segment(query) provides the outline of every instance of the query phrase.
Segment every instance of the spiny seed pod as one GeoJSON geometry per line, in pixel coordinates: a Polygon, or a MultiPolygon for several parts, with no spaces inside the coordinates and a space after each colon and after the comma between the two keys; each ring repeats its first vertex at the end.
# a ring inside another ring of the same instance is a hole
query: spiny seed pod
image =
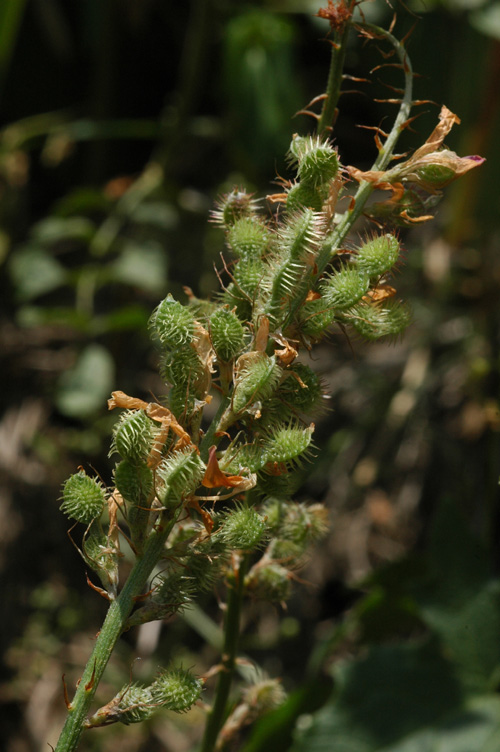
{"type": "Polygon", "coordinates": [[[198,392],[198,384],[200,384],[205,374],[205,370],[204,365],[201,361],[196,350],[188,344],[181,347],[173,349],[165,355],[160,365],[160,375],[166,382],[174,386],[183,386],[186,391],[189,385],[189,391],[198,392]]]}
{"type": "Polygon", "coordinates": [[[255,216],[257,209],[257,202],[253,199],[252,194],[248,194],[244,189],[235,189],[220,198],[217,203],[216,209],[212,214],[212,221],[227,228],[231,227],[236,221],[242,218],[255,216]]]}
{"type": "Polygon", "coordinates": [[[271,497],[266,499],[262,507],[262,513],[267,517],[267,527],[272,535],[277,535],[283,520],[289,501],[285,501],[281,498],[275,498],[271,497]]]}
{"type": "Polygon", "coordinates": [[[85,723],[85,728],[93,728],[119,722],[127,725],[140,722],[148,719],[154,711],[156,706],[152,699],[149,687],[145,687],[136,683],[127,685],[121,689],[119,693],[106,705],[100,708],[85,723]]]}
{"type": "Polygon", "coordinates": [[[324,506],[320,504],[307,505],[302,503],[293,502],[288,505],[286,511],[280,530],[280,536],[299,545],[306,546],[322,537],[327,532],[328,526],[328,513],[324,506]]]}
{"type": "Polygon", "coordinates": [[[293,496],[297,492],[303,481],[303,475],[296,469],[291,470],[277,474],[263,469],[257,473],[258,477],[258,490],[264,495],[286,500],[293,496]]]}
{"type": "Polygon", "coordinates": [[[400,246],[398,239],[392,234],[386,233],[386,234],[378,236],[367,242],[357,249],[356,262],[358,269],[370,277],[379,276],[391,270],[399,258],[400,246]]]}
{"type": "Polygon", "coordinates": [[[245,331],[239,319],[235,313],[227,308],[220,308],[211,315],[210,320],[210,335],[212,344],[218,358],[224,362],[228,362],[234,359],[242,350],[244,346],[244,339],[245,331]]]}
{"type": "Polygon", "coordinates": [[[184,306],[176,300],[169,294],[158,306],[153,313],[150,319],[150,327],[154,335],[157,336],[162,346],[167,349],[174,349],[191,342],[194,338],[195,324],[194,318],[188,307],[184,306]]]}
{"type": "Polygon", "coordinates": [[[361,299],[367,293],[370,282],[370,276],[360,268],[345,266],[325,280],[321,288],[321,292],[324,303],[329,306],[338,310],[345,310],[351,307],[361,299]]]}
{"type": "Polygon", "coordinates": [[[155,431],[155,425],[142,409],[123,413],[113,429],[113,440],[110,453],[117,452],[124,458],[135,464],[145,464],[153,444],[155,431]]]}
{"type": "Polygon", "coordinates": [[[181,500],[192,493],[200,483],[206,468],[195,448],[189,447],[171,454],[161,462],[157,472],[158,477],[163,487],[158,488],[158,497],[163,506],[176,505],[181,500]]]}
{"type": "Polygon", "coordinates": [[[118,551],[111,545],[97,518],[90,526],[84,537],[82,545],[82,552],[83,558],[86,563],[93,571],[97,573],[106,591],[111,595],[116,595],[119,577],[118,570],[118,551]]]}
{"type": "Polygon", "coordinates": [[[169,405],[170,409],[177,419],[188,422],[190,418],[195,411],[197,406],[196,398],[185,384],[181,384],[179,385],[174,385],[170,391],[169,396],[169,405]]]}
{"type": "Polygon", "coordinates": [[[115,468],[114,473],[115,484],[122,497],[128,502],[134,505],[146,506],[149,497],[153,487],[153,473],[151,469],[145,465],[137,465],[125,459],[120,462],[115,468]]]}
{"type": "Polygon", "coordinates": [[[298,425],[289,424],[291,425],[274,428],[265,442],[263,447],[264,463],[285,463],[296,461],[310,446],[314,429],[314,424],[304,429],[298,425]]]}
{"type": "Polygon", "coordinates": [[[320,401],[322,394],[320,378],[310,367],[302,363],[293,363],[287,370],[288,377],[284,381],[280,387],[278,394],[285,402],[298,410],[305,412],[311,411],[320,401]]]}
{"type": "Polygon", "coordinates": [[[229,547],[240,550],[252,550],[260,543],[264,535],[266,528],[266,524],[265,519],[252,508],[244,507],[239,507],[224,518],[220,534],[229,547]]]}
{"type": "Polygon", "coordinates": [[[357,332],[366,339],[372,341],[379,339],[386,336],[396,338],[404,331],[411,321],[411,312],[408,306],[399,301],[389,300],[380,305],[373,304],[363,305],[358,305],[349,311],[350,322],[357,332]]]}
{"type": "Polygon", "coordinates": [[[242,412],[257,401],[263,401],[269,398],[277,387],[281,374],[281,369],[278,365],[274,356],[269,356],[264,353],[254,351],[240,356],[236,364],[236,374],[232,405],[232,413],[237,414],[242,412]]]}
{"type": "Polygon", "coordinates": [[[133,612],[127,621],[127,629],[152,621],[164,619],[181,612],[191,603],[196,587],[194,579],[187,575],[185,569],[180,567],[173,567],[159,577],[155,579],[156,588],[152,597],[147,600],[145,604],[133,612]]]}
{"type": "Polygon", "coordinates": [[[286,202],[287,212],[293,213],[304,208],[309,208],[315,211],[320,212],[327,197],[327,192],[319,187],[316,187],[306,183],[300,182],[292,185],[286,192],[287,197],[286,202]]]}
{"type": "Polygon", "coordinates": [[[286,223],[281,229],[279,234],[280,240],[280,247],[285,257],[293,261],[302,261],[306,258],[308,253],[316,249],[317,244],[321,236],[321,231],[322,217],[311,209],[306,208],[290,217],[286,223]]]}
{"type": "Polygon", "coordinates": [[[160,673],[150,687],[151,695],[154,703],[161,705],[172,711],[179,712],[184,712],[190,709],[193,704],[199,699],[203,688],[203,682],[194,676],[188,671],[181,668],[165,670],[160,673]]]}
{"type": "Polygon", "coordinates": [[[235,222],[228,232],[227,239],[228,244],[235,255],[244,259],[259,259],[267,252],[270,241],[270,236],[269,231],[263,222],[254,217],[243,217],[235,222]]]}
{"type": "Polygon", "coordinates": [[[298,315],[298,320],[301,334],[315,341],[320,339],[324,336],[326,331],[333,322],[335,311],[322,297],[305,303],[301,308],[298,315]]]}
{"type": "Polygon", "coordinates": [[[157,706],[151,695],[150,688],[136,683],[121,689],[115,699],[121,698],[117,708],[113,711],[118,713],[118,721],[126,725],[141,722],[148,719],[152,714],[157,706]]]}
{"type": "Polygon", "coordinates": [[[193,581],[197,591],[207,591],[212,590],[215,584],[221,579],[229,554],[228,546],[220,536],[214,535],[210,537],[198,542],[196,546],[191,547],[189,551],[189,555],[182,558],[182,565],[185,567],[193,581]]]}
{"type": "Polygon", "coordinates": [[[145,465],[135,465],[127,460],[123,460],[115,468],[114,475],[116,487],[124,499],[129,504],[127,515],[131,538],[137,552],[141,553],[146,538],[150,515],[150,496],[153,490],[153,471],[145,465]]]}
{"type": "Polygon", "coordinates": [[[289,598],[291,591],[290,576],[289,572],[286,568],[275,562],[263,564],[258,564],[253,567],[245,580],[245,584],[249,591],[257,598],[274,602],[281,602],[285,601],[289,598]]]}
{"type": "Polygon", "coordinates": [[[255,719],[272,710],[277,708],[283,704],[286,698],[286,693],[280,681],[276,679],[263,679],[248,687],[244,690],[243,695],[244,702],[251,708],[252,719],[255,719]]]}
{"type": "Polygon", "coordinates": [[[297,175],[301,181],[314,186],[324,185],[332,180],[338,172],[339,165],[337,153],[331,144],[317,136],[309,136],[303,137],[295,135],[289,148],[291,161],[297,165],[297,175]]]}
{"type": "Polygon", "coordinates": [[[298,544],[290,540],[279,538],[273,538],[268,550],[269,554],[272,558],[281,562],[291,568],[300,568],[304,563],[303,557],[306,547],[304,544],[298,544]]]}
{"type": "Polygon", "coordinates": [[[70,476],[63,485],[63,501],[60,508],[68,517],[84,524],[89,524],[102,513],[106,501],[105,490],[102,484],[97,479],[87,476],[83,470],[70,476]]]}

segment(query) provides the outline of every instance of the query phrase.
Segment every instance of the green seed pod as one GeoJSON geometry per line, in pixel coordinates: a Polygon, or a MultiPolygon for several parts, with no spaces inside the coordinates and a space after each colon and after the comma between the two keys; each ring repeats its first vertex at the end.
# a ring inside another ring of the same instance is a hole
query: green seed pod
{"type": "Polygon", "coordinates": [[[280,528],[280,536],[287,540],[291,541],[305,549],[309,544],[322,537],[328,531],[328,514],[326,508],[320,504],[307,505],[303,503],[291,502],[286,509],[285,515],[280,528]]]}
{"type": "Polygon", "coordinates": [[[145,465],[137,465],[127,460],[123,460],[115,467],[114,474],[115,485],[122,497],[128,502],[133,505],[142,506],[146,506],[153,487],[153,473],[151,469],[145,465]]]}
{"type": "Polygon", "coordinates": [[[127,622],[127,629],[152,621],[164,619],[181,612],[192,602],[192,598],[196,591],[196,581],[186,573],[186,569],[180,565],[171,567],[155,580],[156,587],[153,596],[148,599],[145,604],[132,613],[127,622]]]}
{"type": "Polygon", "coordinates": [[[291,592],[290,575],[288,570],[284,567],[274,562],[271,562],[264,565],[258,564],[253,567],[245,580],[245,584],[249,591],[257,598],[274,602],[282,602],[287,600],[290,596],[291,592]]]}
{"type": "Polygon", "coordinates": [[[158,675],[150,687],[151,695],[154,703],[161,705],[172,711],[179,712],[184,712],[190,709],[193,704],[199,699],[203,688],[203,682],[194,676],[188,671],[181,668],[163,670],[158,675]]]}
{"type": "Polygon", "coordinates": [[[150,688],[136,683],[122,688],[114,699],[122,698],[113,713],[118,713],[118,721],[126,725],[141,722],[148,719],[156,709],[156,704],[151,695],[150,688]]]}
{"type": "Polygon", "coordinates": [[[394,338],[398,337],[406,328],[411,322],[411,312],[408,306],[398,301],[390,300],[381,305],[372,304],[370,305],[358,305],[349,311],[350,322],[357,332],[366,339],[372,341],[379,339],[386,336],[394,338]]]}
{"type": "Polygon", "coordinates": [[[221,537],[214,534],[209,538],[206,538],[190,549],[189,555],[182,559],[182,563],[192,580],[197,591],[210,591],[222,577],[225,566],[230,552],[226,543],[221,537]]]}
{"type": "Polygon", "coordinates": [[[357,249],[356,262],[358,269],[370,277],[379,276],[391,270],[398,260],[400,249],[400,245],[398,239],[392,234],[387,233],[375,237],[357,249]]]}
{"type": "Polygon", "coordinates": [[[142,409],[123,413],[115,425],[113,431],[113,440],[110,453],[117,452],[125,459],[134,464],[145,464],[149,455],[153,444],[155,431],[155,425],[142,409]]]}
{"type": "Polygon", "coordinates": [[[98,520],[94,520],[91,524],[84,537],[82,545],[82,552],[83,558],[86,563],[93,571],[97,573],[106,591],[112,596],[116,595],[119,577],[118,568],[118,557],[119,552],[111,545],[98,520]]]}
{"type": "Polygon", "coordinates": [[[264,463],[286,463],[294,461],[297,462],[299,457],[304,454],[310,446],[314,429],[314,424],[304,429],[298,425],[289,424],[291,425],[274,428],[265,442],[263,447],[264,463]]]}
{"type": "Polygon", "coordinates": [[[345,266],[325,280],[321,288],[321,293],[323,301],[326,305],[341,311],[345,310],[351,307],[361,299],[368,292],[370,281],[369,275],[359,268],[352,266],[345,266]]]}
{"type": "Polygon", "coordinates": [[[327,196],[325,191],[306,183],[300,182],[293,185],[286,191],[287,197],[286,206],[288,212],[293,213],[305,208],[310,208],[317,212],[321,211],[322,207],[327,196]]]}
{"type": "Polygon", "coordinates": [[[252,508],[244,507],[239,507],[227,515],[223,520],[220,534],[223,539],[230,548],[235,549],[249,551],[253,549],[262,541],[266,528],[266,524],[265,519],[252,508]]]}
{"type": "Polygon", "coordinates": [[[214,312],[210,318],[210,335],[213,346],[218,358],[224,362],[228,362],[234,359],[242,350],[244,346],[244,339],[245,331],[237,315],[233,312],[226,308],[220,308],[214,312]]]}
{"type": "Polygon", "coordinates": [[[242,218],[253,217],[257,211],[257,202],[252,198],[252,194],[248,194],[244,189],[235,189],[220,198],[217,203],[216,209],[212,214],[212,220],[217,223],[227,228],[231,227],[235,222],[242,218]]]}
{"type": "Polygon", "coordinates": [[[305,364],[299,363],[294,363],[287,370],[288,377],[284,380],[279,389],[278,396],[283,399],[286,403],[294,408],[303,412],[308,412],[312,410],[317,406],[321,399],[322,394],[320,378],[310,367],[305,364]]]}
{"type": "Polygon", "coordinates": [[[127,517],[132,541],[136,549],[140,553],[143,547],[147,532],[150,514],[150,496],[153,490],[153,471],[145,465],[135,465],[124,459],[115,468],[114,475],[116,487],[122,496],[130,505],[127,511],[127,517]]]}
{"type": "Polygon", "coordinates": [[[270,236],[269,231],[263,222],[255,217],[244,217],[237,220],[230,229],[227,236],[227,241],[229,246],[235,255],[244,259],[259,259],[267,252],[270,241],[270,236]]]}
{"type": "Polygon", "coordinates": [[[188,422],[196,408],[196,399],[189,389],[189,385],[181,384],[179,385],[174,385],[171,390],[169,396],[169,405],[170,409],[177,419],[186,422],[188,422]]]}
{"type": "Polygon", "coordinates": [[[267,527],[272,535],[277,535],[282,523],[286,510],[289,501],[285,502],[282,498],[275,498],[271,497],[266,499],[261,509],[262,513],[267,517],[267,527]]]}
{"type": "Polygon", "coordinates": [[[120,722],[126,725],[140,722],[148,719],[156,709],[156,705],[152,699],[149,686],[148,688],[136,683],[127,685],[121,689],[111,702],[97,710],[95,714],[88,719],[85,723],[85,728],[94,728],[120,722]]]}
{"type": "Polygon", "coordinates": [[[303,137],[295,135],[290,146],[290,160],[297,165],[297,175],[302,182],[315,186],[323,185],[329,182],[336,176],[339,166],[337,153],[331,144],[317,136],[309,136],[303,137]]]}
{"type": "Polygon", "coordinates": [[[162,346],[167,349],[174,349],[192,342],[195,330],[195,320],[190,309],[177,301],[169,294],[158,306],[153,313],[150,319],[149,325],[153,333],[159,340],[162,346]]]}
{"type": "Polygon", "coordinates": [[[183,499],[193,493],[196,488],[200,483],[206,468],[195,448],[189,447],[171,454],[162,461],[158,468],[157,475],[162,485],[157,490],[160,503],[165,506],[176,505],[183,499]]]}
{"type": "Polygon", "coordinates": [[[264,495],[271,496],[279,499],[288,500],[298,489],[303,481],[303,474],[295,469],[276,475],[265,470],[258,472],[258,490],[264,495]]]}
{"type": "Polygon", "coordinates": [[[246,688],[243,693],[243,699],[246,705],[252,709],[252,720],[255,720],[265,714],[281,706],[286,699],[286,694],[280,681],[276,679],[264,679],[246,688]]]}
{"type": "Polygon", "coordinates": [[[278,365],[274,356],[269,356],[264,353],[254,351],[240,356],[236,364],[236,373],[231,412],[238,415],[257,401],[264,401],[270,397],[278,385],[282,371],[278,365]]]}
{"type": "Polygon", "coordinates": [[[70,476],[65,482],[63,486],[63,501],[60,508],[67,516],[79,522],[87,525],[101,515],[106,501],[105,490],[102,484],[97,479],[87,476],[83,470],[70,476]]]}
{"type": "Polygon", "coordinates": [[[325,334],[327,330],[334,320],[334,310],[322,298],[306,302],[301,308],[298,315],[300,331],[303,335],[315,341],[321,339],[325,334]]]}
{"type": "Polygon", "coordinates": [[[280,247],[285,258],[294,261],[303,261],[311,251],[315,251],[318,243],[321,237],[321,225],[322,217],[311,209],[306,208],[289,217],[286,223],[282,228],[279,235],[280,243],[280,247]]]}
{"type": "Polygon", "coordinates": [[[205,374],[205,368],[199,357],[197,351],[189,345],[186,345],[172,350],[165,355],[160,365],[160,375],[165,381],[173,386],[184,387],[185,391],[189,390],[199,395],[200,386],[205,374]]]}

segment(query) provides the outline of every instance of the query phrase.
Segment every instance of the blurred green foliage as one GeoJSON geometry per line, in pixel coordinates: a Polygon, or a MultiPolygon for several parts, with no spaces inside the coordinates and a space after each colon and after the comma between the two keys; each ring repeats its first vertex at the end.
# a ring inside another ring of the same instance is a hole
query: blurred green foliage
{"type": "MultiPolygon", "coordinates": [[[[60,483],[84,456],[105,469],[101,438],[110,430],[104,402],[112,386],[146,396],[157,389],[145,324],[152,308],[168,289],[178,293],[186,283],[202,296],[215,287],[214,264],[220,266],[220,242],[205,220],[217,194],[237,183],[264,194],[275,175],[286,173],[284,151],[293,131],[307,132],[307,117],[292,115],[322,91],[329,60],[324,24],[313,16],[321,3],[303,0],[165,2],[124,0],[5,0],[0,5],[0,255],[2,406],[0,465],[4,483],[2,557],[5,609],[12,617],[0,623],[0,641],[9,647],[2,678],[3,734],[28,751],[41,749],[56,711],[35,729],[25,717],[32,694],[46,676],[54,678],[49,690],[58,696],[64,652],[78,647],[75,622],[86,632],[99,605],[84,583],[77,555],[67,544],[57,511],[60,483]]],[[[247,647],[291,689],[289,702],[256,729],[245,752],[273,747],[301,752],[305,747],[356,752],[434,750],[494,752],[498,747],[498,554],[498,477],[500,473],[500,249],[498,217],[500,36],[498,2],[415,2],[410,7],[419,20],[397,8],[398,28],[414,29],[408,43],[420,98],[446,103],[463,121],[446,142],[460,154],[482,154],[488,160],[481,170],[455,185],[432,225],[403,234],[409,263],[397,284],[415,298],[415,325],[406,342],[382,353],[379,346],[364,348],[335,334],[333,354],[323,353],[320,369],[330,388],[334,410],[318,426],[319,453],[308,494],[328,498],[334,509],[331,548],[319,555],[318,592],[290,605],[288,637],[269,615],[255,610],[248,615],[264,626],[247,647]],[[432,543],[421,554],[399,560],[360,582],[360,576],[384,562],[400,558],[428,527],[437,507],[432,543]],[[347,548],[360,538],[346,536],[344,524],[369,533],[361,564],[347,548]],[[335,621],[360,593],[364,593],[340,627],[335,621]],[[465,525],[442,497],[466,509],[465,525]],[[483,541],[477,546],[466,529],[472,525],[483,541]]],[[[364,94],[343,94],[336,132],[342,161],[367,167],[374,152],[371,133],[356,126],[384,122],[388,106],[374,101],[383,72],[375,72],[372,85],[352,84],[364,94]]],[[[188,644],[182,622],[175,622],[159,649],[164,660],[181,650],[189,666],[199,654],[206,622],[193,617],[188,644]]],[[[133,738],[134,749],[168,748],[153,725],[133,738]]],[[[365,51],[354,43],[347,57],[347,71],[354,76],[366,77],[365,51]]],[[[384,2],[364,5],[368,19],[387,26],[394,11],[384,2]]],[[[428,103],[413,126],[425,138],[435,125],[436,108],[428,103]]],[[[125,646],[110,674],[122,674],[130,659],[125,646]]],[[[207,598],[203,615],[209,623],[217,607],[207,598]]],[[[189,723],[171,731],[191,739],[189,723]]],[[[114,730],[101,738],[124,744],[114,730]]],[[[92,749],[112,749],[106,742],[91,741],[92,749]]],[[[404,148],[416,143],[408,132],[404,148]]]]}

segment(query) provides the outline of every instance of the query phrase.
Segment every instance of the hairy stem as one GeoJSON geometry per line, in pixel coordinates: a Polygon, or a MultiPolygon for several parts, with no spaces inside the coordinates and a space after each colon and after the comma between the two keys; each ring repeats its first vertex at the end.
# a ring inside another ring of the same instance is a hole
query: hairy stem
{"type": "MultiPolygon", "coordinates": [[[[391,33],[379,27],[366,23],[356,23],[357,28],[365,30],[377,38],[384,38],[392,45],[400,61],[404,74],[405,84],[399,110],[390,133],[382,146],[371,168],[374,171],[385,170],[393,157],[397,142],[409,119],[412,103],[412,90],[413,76],[411,64],[403,44],[396,39],[391,33]]],[[[313,279],[319,279],[357,220],[362,214],[367,200],[374,189],[372,182],[362,181],[351,201],[351,205],[344,213],[333,231],[326,239],[322,246],[316,259],[316,267],[306,291],[313,286],[313,279]]],[[[294,298],[291,304],[289,314],[283,325],[283,330],[293,320],[298,310],[304,303],[304,296],[294,298]]]]}
{"type": "Polygon", "coordinates": [[[206,725],[205,732],[200,752],[213,752],[216,744],[218,735],[225,719],[227,703],[235,668],[239,639],[240,618],[244,592],[244,581],[248,563],[244,557],[240,562],[239,567],[235,574],[233,586],[229,589],[224,626],[224,644],[220,671],[217,682],[214,703],[206,725]]]}
{"type": "Polygon", "coordinates": [[[163,521],[152,533],[146,544],[144,553],[136,562],[119,596],[111,603],[105,620],[97,638],[93,652],[88,661],[73,699],[68,709],[68,715],[54,752],[71,752],[76,749],[96,690],[116,643],[135,604],[135,598],[142,593],[152,572],[162,555],[165,542],[177,518],[177,513],[172,519],[163,521]]]}

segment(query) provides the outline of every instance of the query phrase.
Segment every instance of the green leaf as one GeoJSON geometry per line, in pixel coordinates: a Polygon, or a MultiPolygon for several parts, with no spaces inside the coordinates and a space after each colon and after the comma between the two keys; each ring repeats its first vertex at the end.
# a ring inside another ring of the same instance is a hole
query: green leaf
{"type": "Polygon", "coordinates": [[[13,252],[9,265],[10,275],[18,297],[21,301],[27,301],[50,292],[63,285],[67,282],[67,273],[61,264],[47,251],[40,247],[27,245],[13,252]]]}
{"type": "Polygon", "coordinates": [[[73,368],[64,373],[60,381],[56,399],[57,408],[65,415],[75,418],[86,418],[103,409],[107,399],[113,387],[114,377],[114,363],[107,349],[97,344],[90,344],[82,352],[73,368]]]}
{"type": "Polygon", "coordinates": [[[49,244],[62,241],[73,240],[81,240],[89,243],[95,233],[95,227],[92,221],[83,217],[59,217],[49,216],[38,223],[33,229],[31,234],[34,240],[42,244],[49,244]]]}
{"type": "Polygon", "coordinates": [[[117,260],[112,263],[108,269],[113,280],[139,288],[153,294],[160,294],[165,290],[167,270],[167,259],[166,254],[159,243],[150,240],[142,243],[127,242],[117,260]]]}
{"type": "MultiPolygon", "coordinates": [[[[432,641],[422,644],[415,644],[375,647],[363,658],[336,670],[338,688],[330,702],[312,718],[309,727],[299,734],[292,748],[293,752],[394,752],[405,749],[401,744],[407,744],[412,735],[432,734],[463,708],[462,690],[451,665],[442,655],[436,642],[432,641]]],[[[437,746],[419,748],[437,751],[437,746]]],[[[463,721],[466,728],[468,723],[466,715],[463,721]]]]}

